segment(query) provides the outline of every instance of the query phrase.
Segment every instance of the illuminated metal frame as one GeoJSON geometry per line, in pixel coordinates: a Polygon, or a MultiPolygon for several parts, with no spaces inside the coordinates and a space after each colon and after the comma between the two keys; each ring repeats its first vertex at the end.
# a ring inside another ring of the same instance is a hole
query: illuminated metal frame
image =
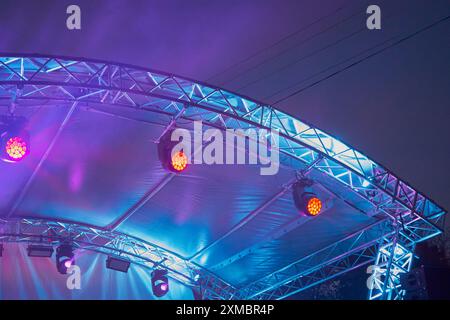
{"type": "Polygon", "coordinates": [[[33,243],[53,245],[70,242],[75,249],[86,250],[98,252],[108,255],[119,256],[124,258],[137,265],[152,269],[159,268],[163,268],[169,271],[172,278],[178,281],[191,286],[195,286],[196,282],[194,278],[199,267],[187,261],[176,254],[151,243],[145,241],[122,233],[101,228],[96,226],[84,225],[79,223],[64,221],[58,221],[30,218],[25,218],[21,219],[10,219],[6,220],[0,219],[0,243],[14,242],[21,243],[33,243]]]}
{"type": "Polygon", "coordinates": [[[296,261],[256,281],[238,289],[218,283],[216,279],[211,279],[203,276],[200,284],[203,296],[213,299],[270,300],[285,298],[319,284],[357,268],[375,262],[379,245],[383,240],[393,234],[392,224],[388,219],[384,219],[355,232],[326,247],[296,261]],[[212,280],[212,284],[207,282],[212,280]]]}
{"type": "Polygon", "coordinates": [[[401,274],[408,273],[413,265],[414,256],[415,242],[403,236],[399,229],[401,225],[397,225],[393,236],[386,238],[380,243],[375,262],[371,271],[372,275],[369,284],[369,291],[368,300],[402,300],[406,291],[401,288],[400,279],[401,274]]]}
{"type": "MultiPolygon", "coordinates": [[[[224,129],[254,127],[277,130],[280,136],[279,143],[279,152],[308,166],[314,163],[314,168],[340,182],[348,191],[358,195],[374,205],[379,213],[387,217],[392,225],[401,224],[401,231],[396,233],[395,239],[401,237],[413,243],[424,241],[442,232],[445,210],[393,174],[358,151],[334,138],[323,131],[270,106],[210,85],[158,71],[127,65],[95,60],[50,56],[13,54],[0,56],[0,100],[12,100],[13,105],[20,101],[51,101],[73,103],[66,120],[77,105],[112,105],[154,112],[167,116],[168,129],[177,119],[201,120],[208,125],[224,129]]],[[[203,275],[203,298],[258,298],[253,294],[236,294],[236,292],[253,292],[248,288],[236,289],[209,272],[200,270],[203,275]]],[[[128,217],[124,216],[107,231],[113,233],[115,228],[128,217]]],[[[385,294],[390,284],[382,287],[382,298],[388,298],[385,294]]],[[[290,281],[297,287],[300,276],[290,281]]],[[[316,264],[317,268],[333,264],[316,264]]],[[[13,209],[6,217],[13,218],[13,209]]],[[[270,298],[287,296],[274,294],[270,298]]],[[[280,288],[287,284],[280,282],[280,288]]]]}

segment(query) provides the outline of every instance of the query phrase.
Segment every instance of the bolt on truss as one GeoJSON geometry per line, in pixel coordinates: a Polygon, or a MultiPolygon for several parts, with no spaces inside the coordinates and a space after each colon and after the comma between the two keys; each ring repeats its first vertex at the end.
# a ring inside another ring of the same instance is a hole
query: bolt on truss
{"type": "MultiPolygon", "coordinates": [[[[200,120],[210,126],[223,129],[245,129],[253,127],[279,131],[279,151],[284,155],[307,166],[314,164],[316,169],[339,182],[344,188],[371,203],[382,214],[389,218],[385,224],[383,236],[389,235],[398,218],[402,225],[398,236],[413,244],[426,240],[441,233],[445,211],[434,202],[386,169],[356,150],[317,128],[263,103],[199,82],[158,71],[104,61],[39,55],[0,56],[0,100],[11,101],[11,95],[19,89],[21,94],[15,97],[14,104],[19,105],[52,101],[56,103],[74,103],[94,109],[103,105],[103,111],[108,112],[110,106],[153,112],[166,119],[168,125],[176,119],[193,121],[200,120]]],[[[344,239],[334,250],[348,248],[341,253],[347,260],[321,260],[322,250],[311,254],[317,258],[316,265],[308,264],[308,268],[299,272],[294,271],[301,265],[289,266],[239,290],[211,273],[165,251],[136,246],[129,236],[121,235],[129,247],[137,251],[129,255],[137,258],[146,255],[145,261],[174,269],[173,274],[185,279],[192,279],[192,269],[201,274],[200,286],[203,297],[212,299],[253,298],[282,298],[355,267],[369,254],[364,248],[346,246],[344,239]]],[[[117,233],[110,230],[99,236],[91,231],[77,230],[81,232],[80,237],[106,238],[117,233]]],[[[381,253],[386,251],[379,247],[379,260],[384,259],[381,253]]],[[[390,298],[385,289],[381,297],[390,298]]],[[[115,235],[107,244],[114,244],[115,235]]],[[[59,223],[55,222],[51,229],[58,227],[59,223]]],[[[100,246],[93,245],[93,249],[100,250],[100,246]]],[[[394,258],[390,265],[396,266],[394,258]]],[[[390,246],[396,248],[391,239],[390,246]]]]}

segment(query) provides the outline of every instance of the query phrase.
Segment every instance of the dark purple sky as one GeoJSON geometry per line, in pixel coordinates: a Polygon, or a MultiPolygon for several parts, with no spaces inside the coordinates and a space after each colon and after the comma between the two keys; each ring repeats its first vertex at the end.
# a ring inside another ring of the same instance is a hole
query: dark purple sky
{"type": "MultiPolygon", "coordinates": [[[[334,65],[395,36],[401,37],[450,14],[449,0],[415,1],[378,1],[228,0],[224,1],[164,0],[102,1],[98,0],[46,1],[2,0],[0,14],[0,52],[44,53],[104,59],[144,66],[186,76],[211,83],[263,101],[273,102],[336,70],[334,65]],[[379,4],[382,11],[382,31],[364,31],[366,15],[364,11],[368,4],[379,4]],[[65,26],[66,7],[70,4],[78,4],[82,11],[82,31],[68,31],[65,26]]],[[[385,166],[445,207],[450,208],[450,176],[448,168],[450,157],[448,120],[450,112],[450,21],[443,23],[348,70],[278,104],[279,108],[316,125],[358,149],[385,166]]]]}

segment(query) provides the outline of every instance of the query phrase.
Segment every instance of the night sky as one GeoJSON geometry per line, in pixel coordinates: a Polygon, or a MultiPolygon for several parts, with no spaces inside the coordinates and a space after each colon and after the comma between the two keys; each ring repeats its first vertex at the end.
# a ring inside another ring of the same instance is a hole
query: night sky
{"type": "MultiPolygon", "coordinates": [[[[45,1],[1,0],[0,21],[0,51],[74,56],[103,59],[132,64],[170,72],[207,82],[271,104],[336,71],[394,39],[398,39],[450,14],[450,0],[416,1],[342,1],[258,0],[196,1],[192,0],[126,1],[80,1],[45,1]],[[70,4],[78,4],[82,11],[82,31],[70,31],[65,28],[66,8],[70,4]],[[382,12],[382,30],[368,31],[365,26],[367,4],[379,4],[382,12]]],[[[276,104],[278,108],[313,124],[348,143],[383,165],[446,208],[450,208],[450,175],[447,166],[450,162],[448,118],[450,114],[450,19],[394,47],[293,96],[276,104]]]]}

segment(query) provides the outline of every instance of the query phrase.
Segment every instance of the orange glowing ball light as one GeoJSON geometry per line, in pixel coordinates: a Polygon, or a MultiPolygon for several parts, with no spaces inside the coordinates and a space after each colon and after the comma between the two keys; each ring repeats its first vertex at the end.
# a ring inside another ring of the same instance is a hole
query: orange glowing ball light
{"type": "Polygon", "coordinates": [[[180,152],[176,152],[172,157],[171,162],[172,167],[175,171],[180,172],[184,170],[187,166],[188,162],[188,159],[186,155],[183,151],[178,151],[180,152]]]}
{"type": "Polygon", "coordinates": [[[310,214],[314,216],[318,215],[320,212],[322,207],[322,203],[320,199],[316,197],[310,198],[307,204],[307,209],[309,213],[310,214]]]}
{"type": "Polygon", "coordinates": [[[9,158],[14,161],[18,161],[25,157],[28,151],[28,148],[26,143],[22,138],[18,137],[13,137],[9,139],[8,139],[6,143],[5,150],[9,158]]]}

